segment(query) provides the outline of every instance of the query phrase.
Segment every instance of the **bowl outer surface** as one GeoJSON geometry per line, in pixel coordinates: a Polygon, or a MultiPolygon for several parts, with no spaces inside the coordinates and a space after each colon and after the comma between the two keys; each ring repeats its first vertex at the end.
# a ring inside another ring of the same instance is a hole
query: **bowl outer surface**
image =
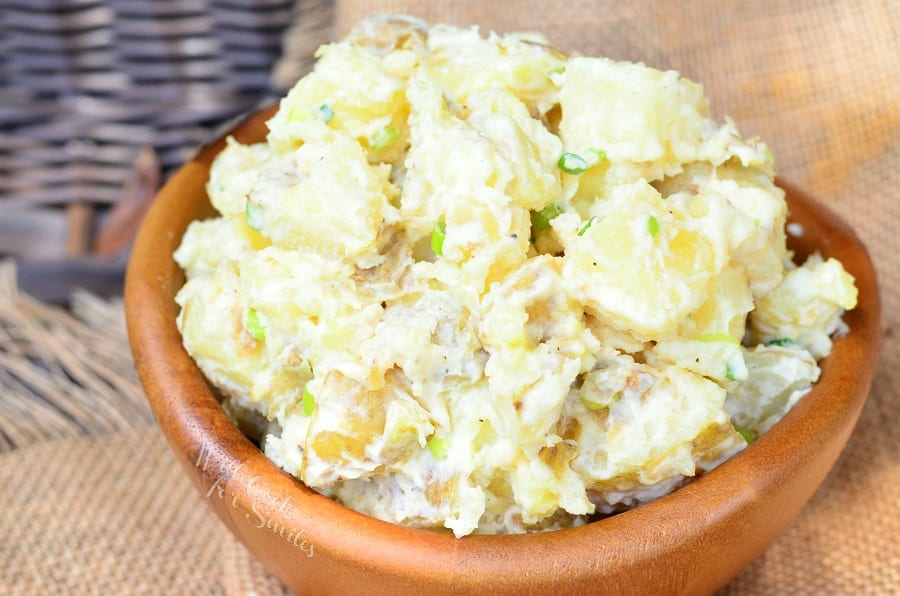
{"type": "MultiPolygon", "coordinates": [[[[155,415],[173,450],[212,509],[265,566],[290,587],[303,594],[389,593],[428,594],[471,592],[554,594],[564,591],[628,594],[703,594],[719,588],[762,553],[806,503],[837,459],[855,424],[872,382],[880,338],[880,308],[875,274],[863,244],[841,220],[796,189],[785,185],[793,221],[803,224],[804,234],[790,243],[801,257],[814,251],[839,258],[855,278],[860,291],[859,306],[844,317],[852,332],[836,341],[833,353],[822,363],[822,379],[781,422],[742,453],[670,495],[636,509],[578,528],[528,535],[454,537],[450,534],[401,527],[364,516],[321,496],[278,468],[233,425],[219,406],[204,377],[183,348],[175,322],[178,308],[173,299],[185,278],[172,257],[189,222],[215,215],[204,190],[210,163],[224,145],[224,137],[205,147],[164,186],[149,212],[136,239],[127,274],[125,296],[128,329],[136,366],[155,415]]],[[[264,140],[271,107],[237,126],[231,134],[244,143],[264,140]]]]}

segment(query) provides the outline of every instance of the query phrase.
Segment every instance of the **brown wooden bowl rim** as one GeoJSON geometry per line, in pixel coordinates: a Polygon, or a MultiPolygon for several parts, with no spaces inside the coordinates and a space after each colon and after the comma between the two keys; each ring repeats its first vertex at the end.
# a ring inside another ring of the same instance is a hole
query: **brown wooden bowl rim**
{"type": "MultiPolygon", "coordinates": [[[[192,474],[201,490],[225,478],[233,499],[245,511],[258,508],[269,520],[295,530],[327,556],[342,557],[350,567],[376,567],[428,577],[440,569],[488,575],[510,572],[509,561],[527,553],[530,566],[525,574],[539,574],[553,570],[579,575],[601,573],[618,565],[645,566],[672,552],[697,547],[712,526],[726,533],[734,513],[765,498],[765,490],[791,482],[795,462],[814,457],[819,449],[828,449],[835,433],[843,435],[828,467],[837,456],[859,414],[871,384],[880,340],[880,306],[875,273],[865,247],[850,227],[829,210],[782,180],[792,212],[801,214],[813,246],[840,257],[860,288],[859,306],[844,317],[852,332],[836,341],[834,353],[823,362],[820,382],[782,421],[743,452],[671,494],[633,510],[579,527],[544,533],[498,536],[469,536],[459,539],[444,533],[398,526],[362,515],[312,491],[277,467],[233,425],[219,405],[203,376],[183,348],[173,319],[177,310],[171,297],[183,281],[171,256],[187,221],[170,222],[172,212],[196,196],[185,196],[183,186],[194,187],[224,143],[222,138],[205,147],[166,183],[146,217],[135,243],[127,276],[125,297],[129,337],[141,379],[160,427],[185,467],[196,467],[202,459],[205,483],[192,474]],[[291,495],[288,507],[278,501],[280,495],[291,495]],[[697,523],[697,512],[706,515],[706,523],[697,523]]],[[[273,107],[256,114],[230,132],[241,141],[258,140],[259,125],[272,114],[273,107]]],[[[741,536],[753,529],[736,528],[741,536]]]]}

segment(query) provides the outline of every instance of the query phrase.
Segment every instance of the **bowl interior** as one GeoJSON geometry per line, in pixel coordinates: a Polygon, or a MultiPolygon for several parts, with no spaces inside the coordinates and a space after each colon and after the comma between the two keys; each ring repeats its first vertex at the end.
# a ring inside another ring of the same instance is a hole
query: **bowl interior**
{"type": "MultiPolygon", "coordinates": [[[[874,271],[863,245],[846,223],[795,188],[785,183],[792,221],[803,225],[803,236],[789,240],[791,248],[803,256],[815,251],[839,258],[855,279],[860,292],[859,306],[844,317],[852,332],[836,341],[833,353],[822,364],[822,378],[782,421],[742,453],[670,495],[636,509],[577,528],[530,535],[454,537],[450,534],[405,528],[366,517],[315,493],[274,465],[228,420],[196,365],[183,349],[175,321],[178,309],[173,299],[185,278],[171,257],[190,221],[215,215],[204,190],[211,160],[224,147],[224,137],[206,146],[165,185],[147,216],[134,245],[126,283],[126,305],[129,334],[139,374],[161,428],[190,476],[219,516],[275,574],[292,586],[316,586],[318,575],[344,578],[344,587],[372,588],[356,576],[390,578],[392,589],[430,585],[459,588],[493,586],[499,591],[529,589],[539,585],[561,589],[642,587],[663,590],[711,590],[723,584],[759,555],[802,507],[830,469],[851,432],[867,394],[874,371],[880,335],[878,294],[874,271]]],[[[231,134],[244,143],[263,140],[271,107],[237,126],[231,134]]]]}

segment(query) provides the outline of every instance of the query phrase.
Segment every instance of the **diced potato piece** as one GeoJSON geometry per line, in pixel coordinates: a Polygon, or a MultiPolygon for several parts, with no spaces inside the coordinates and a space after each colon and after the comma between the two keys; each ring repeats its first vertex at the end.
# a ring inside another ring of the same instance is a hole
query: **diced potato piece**
{"type": "MultiPolygon", "coordinates": [[[[473,95],[467,121],[451,113],[438,87],[424,80],[413,79],[408,92],[412,108],[411,119],[413,147],[406,161],[407,173],[402,206],[406,229],[416,239],[431,233],[433,226],[452,209],[465,210],[468,203],[478,202],[491,211],[490,218],[514,223],[514,229],[502,224],[491,237],[482,239],[482,245],[496,241],[498,235],[505,237],[517,234],[522,249],[526,251],[530,225],[526,210],[543,208],[559,194],[559,178],[555,163],[561,146],[557,138],[531,117],[522,103],[507,92],[498,90],[473,95]]],[[[448,247],[453,246],[452,233],[448,232],[448,247]]]]}
{"type": "Polygon", "coordinates": [[[732,418],[736,426],[761,434],[767,431],[784,416],[787,411],[806,393],[819,376],[820,370],[815,361],[806,350],[774,346],[759,346],[744,352],[749,371],[748,379],[730,391],[725,403],[725,409],[732,418]]]}
{"type": "Polygon", "coordinates": [[[286,416],[280,423],[271,425],[261,445],[265,453],[275,464],[296,477],[301,478],[304,456],[304,446],[311,418],[300,416],[286,416]]]}
{"type": "Polygon", "coordinates": [[[327,486],[340,480],[368,477],[378,468],[406,458],[406,450],[421,450],[424,446],[424,438],[434,431],[426,413],[395,379],[389,377],[382,390],[372,391],[338,373],[330,373],[321,384],[316,380],[309,383],[308,389],[315,396],[316,404],[306,439],[303,478],[308,485],[314,487],[327,486]]]}
{"type": "Polygon", "coordinates": [[[708,337],[725,334],[735,338],[735,342],[739,342],[744,338],[747,315],[754,307],[746,276],[742,270],[728,266],[711,282],[705,302],[684,321],[680,325],[678,335],[687,338],[708,337]]]}
{"type": "Polygon", "coordinates": [[[494,286],[483,301],[481,340],[484,345],[495,347],[526,347],[531,349],[543,342],[556,342],[561,352],[567,355],[579,355],[587,348],[583,345],[585,328],[581,305],[565,292],[561,279],[562,260],[542,254],[531,259],[500,283],[494,286]]]}
{"type": "Polygon", "coordinates": [[[372,163],[386,162],[394,163],[402,158],[407,144],[408,130],[406,123],[408,108],[405,98],[403,81],[386,72],[379,58],[352,44],[343,42],[324,46],[318,52],[319,59],[313,72],[299,81],[282,101],[278,112],[269,122],[268,142],[275,151],[283,153],[292,151],[303,143],[322,138],[329,129],[342,131],[368,149],[367,156],[372,163]]]}
{"type": "Polygon", "coordinates": [[[627,172],[620,166],[612,167],[610,161],[604,158],[579,175],[563,177],[563,196],[567,197],[575,210],[586,220],[595,215],[601,207],[602,199],[607,198],[612,191],[618,184],[635,182],[641,177],[637,174],[624,176],[622,174],[627,172]]]}
{"type": "Polygon", "coordinates": [[[268,364],[263,343],[255,339],[246,328],[245,319],[250,305],[240,291],[241,283],[236,265],[233,261],[222,261],[211,275],[190,279],[177,294],[176,301],[181,307],[177,322],[185,347],[209,380],[226,393],[248,396],[257,376],[262,374],[268,364]]]}
{"type": "Polygon", "coordinates": [[[310,142],[271,165],[259,178],[249,199],[254,208],[262,209],[260,230],[277,245],[288,249],[312,251],[328,256],[353,259],[363,267],[374,265],[379,257],[376,242],[379,231],[385,220],[395,217],[389,199],[396,191],[389,181],[389,165],[371,166],[366,160],[363,150],[357,142],[336,132],[328,142],[310,142]]]}
{"type": "Polygon", "coordinates": [[[657,339],[673,333],[683,318],[704,303],[708,286],[725,265],[728,256],[723,230],[703,225],[673,204],[663,202],[657,191],[645,182],[620,186],[603,204],[603,212],[583,233],[566,239],[565,276],[581,288],[588,310],[604,322],[631,333],[641,340],[657,339]]]}
{"type": "MultiPolygon", "coordinates": [[[[365,514],[384,520],[403,525],[433,529],[449,528],[458,538],[478,530],[480,520],[485,510],[485,495],[481,487],[475,486],[461,474],[450,475],[449,470],[431,470],[427,473],[422,472],[423,464],[412,466],[409,473],[400,472],[377,475],[370,478],[344,481],[335,486],[334,495],[340,502],[353,503],[355,509],[365,514]],[[396,498],[372,498],[372,494],[383,495],[392,495],[396,498]]],[[[430,457],[426,452],[422,459],[430,457]]]]}
{"type": "Polygon", "coordinates": [[[206,189],[213,207],[223,215],[244,219],[247,198],[254,186],[260,170],[271,156],[270,148],[264,143],[245,145],[238,142],[232,137],[227,137],[225,148],[217,155],[211,166],[209,179],[206,185],[206,189]]]}
{"type": "Polygon", "coordinates": [[[541,209],[551,202],[561,191],[557,162],[562,151],[562,145],[559,139],[547,130],[541,122],[530,115],[526,106],[509,92],[495,89],[470,96],[468,106],[471,112],[467,122],[493,142],[496,152],[497,169],[504,172],[511,179],[503,185],[493,183],[495,187],[505,191],[512,199],[512,203],[532,210],[541,209]]]}
{"type": "Polygon", "coordinates": [[[504,207],[505,196],[497,192],[485,191],[469,200],[459,200],[450,205],[445,215],[446,235],[442,256],[437,264],[440,271],[446,271],[445,280],[460,279],[459,291],[469,293],[473,296],[483,295],[493,283],[501,280],[511,271],[525,262],[529,246],[528,239],[530,222],[528,213],[525,209],[504,207]]]}
{"type": "Polygon", "coordinates": [[[782,190],[776,187],[770,179],[751,170],[737,166],[728,165],[717,169],[717,177],[709,181],[707,193],[725,200],[741,215],[734,218],[729,226],[729,237],[734,254],[731,262],[746,272],[751,293],[755,301],[778,284],[784,271],[783,264],[787,258],[784,227],[787,216],[787,208],[782,190]]]}
{"type": "Polygon", "coordinates": [[[656,382],[655,373],[644,369],[637,365],[632,356],[620,353],[604,345],[603,348],[595,353],[596,361],[594,368],[584,374],[579,387],[571,389],[566,407],[565,416],[576,418],[582,416],[588,415],[592,412],[601,412],[606,411],[626,395],[640,397],[656,382]]]}
{"type": "MultiPolygon", "coordinates": [[[[632,364],[618,399],[607,408],[595,412],[582,408],[578,417],[578,436],[592,437],[596,440],[581,442],[581,450],[572,467],[584,477],[590,489],[625,493],[694,474],[697,468],[708,469],[745,446],[744,440],[732,427],[722,408],[726,392],[715,383],[673,366],[660,373],[643,366],[632,364]]],[[[609,494],[607,503],[613,505],[615,494],[609,494]]],[[[605,375],[605,368],[589,373],[605,375]]],[[[601,382],[604,386],[617,384],[612,382],[601,382]]]]}
{"type": "Polygon", "coordinates": [[[652,183],[667,200],[683,203],[693,215],[700,216],[712,211],[722,218],[720,225],[728,231],[727,240],[733,254],[732,266],[742,269],[747,277],[752,295],[756,300],[777,285],[783,274],[783,264],[787,257],[784,229],[787,212],[783,191],[775,185],[768,174],[756,167],[745,167],[733,159],[714,168],[706,162],[697,162],[687,165],[682,173],[652,183]]]}
{"type": "Polygon", "coordinates": [[[408,15],[388,14],[382,14],[369,17],[359,22],[348,34],[345,40],[377,56],[382,57],[387,61],[391,55],[397,52],[409,52],[419,56],[426,52],[425,43],[429,30],[428,23],[420,19],[408,15]]]}
{"type": "Polygon", "coordinates": [[[300,351],[293,345],[279,345],[279,342],[271,342],[267,346],[269,365],[254,381],[250,394],[251,401],[267,404],[266,416],[270,420],[275,420],[284,425],[289,415],[302,405],[302,398],[305,385],[312,377],[312,371],[309,362],[300,355],[300,351]]]}
{"type": "Polygon", "coordinates": [[[722,337],[713,337],[701,339],[679,340],[668,340],[659,342],[647,354],[647,362],[656,368],[663,369],[669,364],[708,378],[723,386],[730,382],[741,382],[747,379],[748,373],[741,346],[737,339],[722,333],[722,337]]]}
{"type": "Polygon", "coordinates": [[[478,527],[479,522],[485,510],[485,499],[483,487],[473,485],[469,480],[462,475],[456,475],[451,486],[450,498],[453,505],[450,514],[444,522],[444,526],[453,531],[457,538],[474,532],[478,527]]]}
{"type": "MultiPolygon", "coordinates": [[[[177,321],[183,336],[185,347],[209,379],[240,405],[264,404],[256,410],[270,419],[283,419],[284,413],[292,408],[300,398],[303,385],[311,376],[311,368],[302,352],[285,333],[289,328],[285,325],[274,325],[276,317],[269,318],[275,311],[263,300],[254,305],[255,292],[247,287],[254,279],[248,272],[247,262],[257,260],[257,253],[248,250],[236,261],[224,260],[207,276],[188,281],[176,298],[182,308],[177,321]]],[[[297,316],[291,322],[294,328],[310,330],[315,326],[297,316]]]]}
{"type": "Polygon", "coordinates": [[[559,127],[565,150],[584,156],[592,150],[602,150],[611,164],[651,165],[651,170],[645,173],[650,180],[681,171],[681,163],[696,159],[705,130],[709,127],[708,108],[701,86],[682,78],[674,71],[663,72],[638,64],[618,62],[603,58],[572,57],[568,62],[560,95],[562,118],[559,127]]]}
{"type": "Polygon", "coordinates": [[[856,307],[858,292],[852,276],[846,272],[840,262],[832,258],[824,260],[815,255],[807,260],[803,266],[790,270],[778,286],[759,300],[757,307],[750,315],[751,328],[757,341],[762,342],[787,338],[800,342],[816,360],[824,357],[830,352],[832,345],[831,334],[840,328],[842,311],[856,307]]]}
{"type": "Polygon", "coordinates": [[[209,275],[213,272],[221,261],[228,259],[235,260],[245,251],[259,249],[270,244],[269,240],[249,228],[242,219],[232,218],[218,218],[210,220],[194,221],[189,225],[179,247],[174,254],[175,260],[185,271],[188,278],[209,275]]]}
{"type": "Polygon", "coordinates": [[[485,370],[493,399],[514,406],[521,429],[515,429],[518,436],[529,437],[528,446],[539,448],[544,437],[559,417],[563,403],[576,376],[594,364],[593,354],[600,346],[584,326],[582,306],[562,291],[558,260],[548,256],[541,256],[530,260],[513,274],[494,286],[484,300],[483,322],[480,328],[481,342],[490,355],[485,370]]]}
{"type": "Polygon", "coordinates": [[[699,158],[717,167],[735,158],[745,168],[754,168],[764,173],[769,181],[775,174],[774,156],[768,146],[757,138],[745,139],[741,136],[732,118],[725,117],[725,123],[704,139],[699,158]]]}
{"type": "Polygon", "coordinates": [[[550,446],[544,447],[537,458],[522,458],[510,474],[510,483],[516,503],[522,507],[524,524],[535,524],[551,516],[560,508],[573,515],[583,515],[593,513],[595,507],[587,498],[584,482],[571,467],[571,463],[577,455],[578,449],[574,442],[560,442],[550,446]]]}
{"type": "Polygon", "coordinates": [[[258,252],[245,253],[239,263],[243,290],[260,320],[267,327],[265,342],[270,346],[286,344],[294,346],[303,359],[315,363],[316,372],[335,370],[370,387],[382,382],[385,370],[372,368],[363,349],[348,353],[346,345],[365,346],[371,341],[382,312],[380,304],[364,303],[360,298],[356,285],[350,277],[353,266],[313,253],[304,253],[273,246],[258,252]]]}
{"type": "Polygon", "coordinates": [[[403,370],[411,385],[411,391],[438,425],[448,428],[451,424],[446,401],[457,384],[473,383],[482,378],[486,357],[476,336],[473,314],[460,303],[449,288],[442,287],[432,278],[423,279],[419,288],[391,301],[378,324],[371,345],[363,344],[362,351],[376,369],[387,369],[396,365],[403,370]]]}
{"type": "Polygon", "coordinates": [[[460,104],[466,104],[470,95],[490,89],[505,88],[542,115],[547,113],[556,102],[557,89],[551,77],[563,68],[565,56],[555,50],[544,45],[548,41],[539,35],[513,34],[502,36],[493,33],[486,39],[482,38],[476,28],[460,29],[438,25],[430,30],[427,42],[428,49],[431,53],[426,67],[428,75],[438,83],[451,99],[460,104]]]}
{"type": "Polygon", "coordinates": [[[272,325],[279,332],[288,338],[304,338],[314,334],[316,323],[330,317],[344,316],[346,311],[360,310],[361,306],[354,284],[349,278],[351,268],[341,262],[313,253],[306,253],[273,246],[255,253],[246,253],[239,262],[241,281],[249,301],[272,325]]]}
{"type": "Polygon", "coordinates": [[[471,126],[451,113],[441,92],[434,84],[420,77],[414,77],[410,81],[407,93],[411,108],[410,120],[412,145],[405,164],[407,172],[402,199],[401,212],[405,229],[414,241],[431,234],[433,226],[439,221],[454,202],[465,200],[484,189],[486,180],[496,179],[495,149],[492,143],[471,126]]]}

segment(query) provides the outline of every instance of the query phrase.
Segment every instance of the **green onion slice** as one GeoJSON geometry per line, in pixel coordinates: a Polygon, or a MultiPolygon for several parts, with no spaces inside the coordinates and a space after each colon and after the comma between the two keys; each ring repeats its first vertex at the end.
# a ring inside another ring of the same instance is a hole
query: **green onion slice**
{"type": "Polygon", "coordinates": [[[733,425],[734,429],[742,436],[748,445],[752,444],[757,438],[756,434],[753,430],[733,425]]]}
{"type": "Polygon", "coordinates": [[[727,333],[708,333],[699,335],[694,339],[707,342],[719,342],[736,344],[740,344],[740,341],[732,335],[727,333]]]}
{"type": "Polygon", "coordinates": [[[370,148],[375,151],[378,151],[394,143],[399,137],[398,131],[393,126],[389,126],[374,134],[369,140],[370,148]]]}
{"type": "Polygon", "coordinates": [[[311,416],[314,412],[316,408],[316,402],[315,398],[305,385],[303,392],[302,401],[302,412],[303,416],[307,417],[311,416]]]}
{"type": "Polygon", "coordinates": [[[581,402],[589,411],[598,411],[611,405],[619,400],[621,395],[620,392],[615,392],[604,401],[602,402],[595,402],[583,396],[581,398],[581,402]]]}
{"type": "Polygon", "coordinates": [[[650,216],[647,222],[647,229],[651,236],[655,237],[659,233],[661,229],[661,223],[654,216],[650,216]]]}
{"type": "Polygon", "coordinates": [[[791,348],[796,349],[805,349],[803,345],[791,338],[778,338],[766,342],[766,345],[771,345],[791,348]]]}
{"type": "Polygon", "coordinates": [[[447,439],[434,436],[427,442],[426,446],[435,458],[441,460],[445,459],[447,455],[449,445],[449,441],[447,439]]]}
{"type": "Polygon", "coordinates": [[[588,162],[578,154],[565,152],[561,155],[557,163],[560,170],[568,174],[575,175],[581,174],[589,168],[588,162]]]}
{"type": "Polygon", "coordinates": [[[563,209],[559,206],[555,204],[551,204],[538,211],[531,212],[531,219],[534,229],[539,230],[543,230],[550,226],[550,221],[562,213],[563,209]]]}
{"type": "Polygon", "coordinates": [[[600,163],[606,158],[606,152],[600,149],[594,148],[590,148],[588,151],[594,155],[596,159],[596,161],[593,165],[600,163]]]}
{"type": "Polygon", "coordinates": [[[245,326],[247,330],[254,339],[262,341],[266,339],[266,327],[260,320],[258,311],[254,309],[248,309],[245,319],[245,326]]]}
{"type": "Polygon", "coordinates": [[[334,116],[334,112],[332,108],[327,104],[322,104],[317,108],[316,113],[317,117],[322,121],[327,124],[331,121],[334,116]]]}
{"type": "Polygon", "coordinates": [[[592,216],[577,233],[578,236],[583,236],[595,221],[599,220],[599,216],[592,216]]]}
{"type": "Polygon", "coordinates": [[[438,221],[435,225],[432,231],[431,240],[431,249],[439,258],[443,253],[443,245],[446,235],[446,223],[442,221],[438,221]]]}
{"type": "Polygon", "coordinates": [[[245,219],[248,226],[252,229],[256,231],[262,230],[264,222],[264,208],[247,200],[245,208],[245,219]]]}

